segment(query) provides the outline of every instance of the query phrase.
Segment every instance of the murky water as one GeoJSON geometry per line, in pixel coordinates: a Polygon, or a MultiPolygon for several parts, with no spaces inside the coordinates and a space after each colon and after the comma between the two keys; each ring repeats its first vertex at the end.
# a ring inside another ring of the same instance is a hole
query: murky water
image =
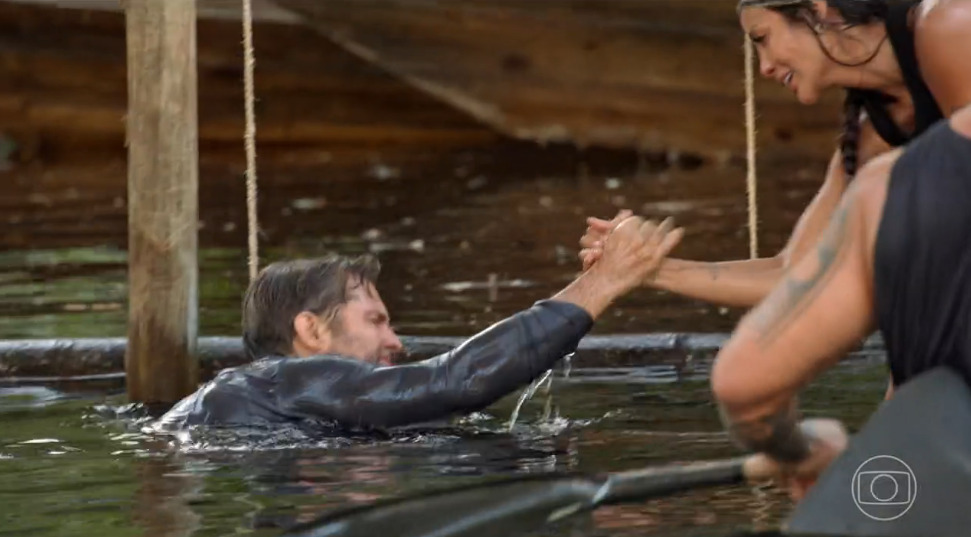
{"type": "MultiPolygon", "coordinates": [[[[688,232],[676,255],[692,259],[722,260],[748,257],[744,168],[730,165],[665,162],[656,156],[577,154],[556,148],[541,150],[516,146],[443,152],[364,152],[351,162],[262,164],[260,179],[261,252],[264,263],[285,257],[312,256],[334,250],[345,253],[375,252],[384,264],[379,287],[400,333],[419,335],[467,335],[561,289],[577,272],[577,242],[584,230],[586,215],[612,216],[622,206],[652,217],[673,216],[688,232]],[[498,293],[489,294],[490,277],[497,283],[498,293]]],[[[9,187],[0,196],[6,230],[0,240],[0,338],[123,336],[126,317],[126,182],[123,162],[106,162],[17,169],[4,173],[9,187]]],[[[235,335],[239,329],[239,301],[247,283],[245,191],[238,166],[203,159],[200,183],[200,334],[235,335]]],[[[672,331],[728,331],[739,313],[645,289],[621,300],[596,326],[597,333],[672,331]]],[[[763,168],[760,178],[760,241],[763,252],[777,252],[818,185],[822,163],[789,164],[763,168]]]]}
{"type": "MultiPolygon", "coordinates": [[[[114,418],[123,397],[60,392],[43,388],[0,389],[0,535],[67,536],[151,535],[155,536],[276,535],[293,523],[311,520],[328,510],[387,497],[497,477],[567,470],[583,472],[617,471],[681,461],[721,458],[737,454],[722,431],[704,379],[659,382],[649,369],[574,369],[568,380],[558,373],[552,389],[562,420],[542,422],[543,402],[539,397],[527,403],[514,430],[505,427],[516,398],[513,394],[485,412],[464,419],[448,430],[409,432],[382,438],[334,438],[310,431],[270,434],[255,431],[236,435],[197,435],[183,446],[140,434],[137,421],[114,418]]],[[[727,535],[738,530],[755,530],[779,524],[791,506],[785,495],[736,485],[691,492],[643,503],[602,508],[551,526],[543,535],[623,536],[644,535],[727,535]]],[[[803,399],[807,414],[837,417],[855,428],[879,403],[887,375],[878,360],[850,362],[827,374],[803,399]]]]}

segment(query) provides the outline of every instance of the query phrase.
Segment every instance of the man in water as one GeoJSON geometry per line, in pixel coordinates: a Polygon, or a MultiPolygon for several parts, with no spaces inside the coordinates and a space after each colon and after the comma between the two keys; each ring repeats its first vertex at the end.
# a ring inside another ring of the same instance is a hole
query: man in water
{"type": "Polygon", "coordinates": [[[802,259],[760,305],[747,315],[716,359],[710,382],[730,434],[743,447],[756,452],[786,481],[794,498],[799,498],[846,445],[846,432],[832,420],[798,421],[796,394],[823,371],[831,367],[874,328],[880,328],[886,344],[892,389],[935,367],[951,367],[971,385],[971,208],[971,105],[967,105],[948,120],[942,120],[906,148],[884,155],[865,167],[853,183],[813,253],[802,259]]]}
{"type": "Polygon", "coordinates": [[[164,431],[196,425],[245,426],[318,421],[350,428],[384,428],[425,422],[483,409],[512,391],[532,381],[573,351],[594,322],[614,300],[641,284],[682,237],[682,229],[673,229],[669,219],[660,225],[632,216],[616,227],[600,261],[557,294],[482,331],[448,353],[416,363],[392,365],[392,358],[403,346],[389,324],[389,315],[375,287],[379,266],[373,258],[350,259],[334,256],[321,259],[281,262],[266,267],[248,289],[243,306],[244,342],[255,363],[227,370],[173,407],[155,426],[164,431]]]}

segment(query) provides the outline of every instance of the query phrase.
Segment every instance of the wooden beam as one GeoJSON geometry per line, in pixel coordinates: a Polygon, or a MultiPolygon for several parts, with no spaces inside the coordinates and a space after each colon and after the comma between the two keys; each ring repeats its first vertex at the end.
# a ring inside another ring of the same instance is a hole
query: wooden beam
{"type": "Polygon", "coordinates": [[[196,389],[199,366],[195,357],[197,330],[198,121],[197,115],[196,0],[126,0],[128,85],[129,219],[129,308],[128,343],[125,360],[128,397],[133,402],[172,404],[196,389]]]}
{"type": "MultiPolygon", "coordinates": [[[[124,9],[125,0],[1,0],[4,2],[30,4],[67,9],[107,11],[120,11],[124,9]]],[[[225,19],[236,20],[241,18],[241,0],[197,0],[196,12],[198,17],[202,19],[225,19]]],[[[277,6],[270,0],[253,0],[253,13],[254,21],[290,24],[297,24],[301,21],[297,16],[277,6]]]]}

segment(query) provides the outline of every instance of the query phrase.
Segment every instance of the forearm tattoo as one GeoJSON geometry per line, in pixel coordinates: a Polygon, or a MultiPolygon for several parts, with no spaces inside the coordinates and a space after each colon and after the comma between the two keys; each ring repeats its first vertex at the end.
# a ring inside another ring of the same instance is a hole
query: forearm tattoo
{"type": "Polygon", "coordinates": [[[732,440],[743,449],[763,453],[781,462],[796,463],[805,459],[810,453],[810,438],[804,434],[799,424],[799,418],[795,402],[794,401],[783,409],[770,415],[748,420],[734,420],[720,407],[722,420],[732,440]]]}
{"type": "Polygon", "coordinates": [[[836,273],[835,269],[848,250],[848,207],[844,203],[838,209],[816,249],[817,267],[806,277],[790,272],[786,275],[781,285],[768,296],[765,301],[752,312],[751,321],[759,336],[759,341],[764,344],[770,344],[777,335],[797,319],[799,314],[810,304],[822,288],[822,283],[836,273]]]}

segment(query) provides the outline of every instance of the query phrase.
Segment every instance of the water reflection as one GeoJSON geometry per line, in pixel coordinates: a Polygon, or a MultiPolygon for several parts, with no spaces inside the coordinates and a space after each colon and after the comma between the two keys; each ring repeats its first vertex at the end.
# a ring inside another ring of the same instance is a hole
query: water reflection
{"type": "MultiPolygon", "coordinates": [[[[447,424],[409,428],[381,436],[334,436],[334,432],[312,427],[267,430],[200,431],[178,438],[146,435],[144,408],[121,405],[123,398],[79,392],[72,395],[49,388],[9,391],[0,400],[0,503],[6,522],[0,534],[50,536],[143,534],[193,536],[241,533],[274,536],[293,524],[307,522],[331,510],[387,498],[512,476],[565,472],[600,473],[697,460],[719,459],[737,454],[722,431],[704,380],[646,381],[632,369],[615,368],[612,380],[602,371],[589,375],[575,364],[568,382],[559,371],[554,376],[553,395],[561,420],[543,420],[545,403],[540,396],[526,403],[512,432],[506,426],[519,394],[513,394],[485,411],[447,424]]],[[[562,521],[533,535],[570,535],[593,537],[728,535],[736,531],[777,527],[791,506],[783,492],[739,486],[694,491],[642,503],[607,507],[562,521]]],[[[840,417],[853,431],[879,403],[886,383],[885,365],[860,359],[835,369],[804,394],[807,415],[840,417]]]]}
{"type": "Polygon", "coordinates": [[[132,524],[145,529],[146,533],[160,537],[191,537],[200,528],[201,518],[189,505],[190,500],[204,489],[204,482],[200,477],[191,473],[181,472],[167,458],[157,457],[144,457],[133,460],[134,475],[137,485],[132,502],[132,524]]]}
{"type": "Polygon", "coordinates": [[[312,520],[325,511],[449,484],[471,482],[482,477],[526,473],[540,473],[574,467],[579,454],[575,436],[545,434],[538,430],[514,435],[461,424],[455,428],[400,432],[383,439],[368,437],[354,439],[307,434],[306,430],[289,429],[259,432],[252,430],[240,436],[231,433],[215,434],[211,431],[186,436],[173,446],[181,459],[217,468],[223,478],[231,476],[245,481],[247,492],[244,503],[255,508],[247,514],[255,528],[283,528],[312,520]]]}

